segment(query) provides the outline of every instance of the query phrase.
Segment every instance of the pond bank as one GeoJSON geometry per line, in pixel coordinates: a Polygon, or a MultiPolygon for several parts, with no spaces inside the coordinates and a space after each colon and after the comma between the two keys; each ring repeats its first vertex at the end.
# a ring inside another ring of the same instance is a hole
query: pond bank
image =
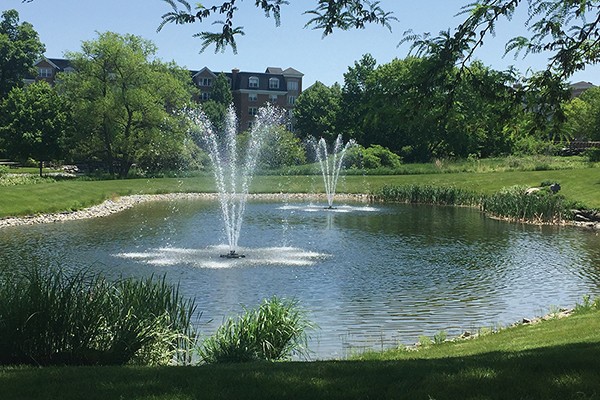
{"type": "MultiPolygon", "coordinates": [[[[10,217],[0,218],[0,228],[10,226],[29,225],[61,222],[84,219],[105,217],[125,210],[140,204],[151,201],[163,201],[189,199],[199,199],[214,200],[218,199],[218,193],[169,193],[165,194],[152,194],[121,196],[106,200],[100,204],[80,210],[18,217],[10,217]]],[[[249,199],[292,201],[298,200],[323,201],[327,200],[326,194],[278,193],[266,193],[264,194],[248,194],[249,199]]],[[[600,222],[595,219],[587,220],[576,218],[580,220],[563,220],[560,224],[584,228],[596,232],[600,232],[600,222]]],[[[336,194],[336,200],[370,203],[376,201],[372,195],[366,194],[336,194]]],[[[546,223],[527,221],[516,221],[510,218],[505,218],[494,216],[488,216],[492,218],[512,222],[542,225],[546,223]]]]}
{"type": "MultiPolygon", "coordinates": [[[[136,205],[151,201],[164,201],[190,199],[199,199],[214,200],[218,199],[218,194],[214,193],[171,193],[167,194],[139,195],[122,196],[106,200],[102,203],[82,210],[17,217],[0,218],[0,228],[10,226],[29,225],[61,222],[84,219],[103,217],[126,210],[136,205]]],[[[247,199],[280,200],[284,201],[305,200],[310,200],[315,201],[322,200],[326,201],[326,194],[273,194],[249,194],[247,199]]],[[[368,195],[363,195],[341,194],[336,196],[336,200],[364,202],[369,202],[372,198],[368,195]]]]}

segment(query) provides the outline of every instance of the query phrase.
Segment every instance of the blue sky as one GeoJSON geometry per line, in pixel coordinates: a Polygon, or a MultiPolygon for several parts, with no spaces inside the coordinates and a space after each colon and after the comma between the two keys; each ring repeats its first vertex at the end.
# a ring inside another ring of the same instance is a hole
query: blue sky
{"type": "MultiPolygon", "coordinates": [[[[235,25],[244,27],[246,35],[238,39],[238,54],[234,55],[231,50],[215,54],[212,47],[200,54],[200,40],[191,35],[206,28],[197,24],[181,26],[167,25],[157,34],[156,29],[161,21],[161,15],[171,10],[170,6],[162,0],[106,0],[100,1],[78,0],[36,0],[25,4],[18,0],[2,0],[1,10],[15,9],[19,12],[21,22],[26,21],[33,25],[47,49],[46,57],[63,57],[66,51],[80,51],[82,40],[94,40],[99,32],[109,31],[134,34],[150,40],[158,46],[157,57],[165,61],[175,61],[178,65],[192,69],[207,67],[214,71],[229,71],[233,68],[249,71],[263,72],[267,67],[294,68],[304,74],[304,88],[318,80],[329,86],[335,82],[343,83],[343,73],[366,53],[372,54],[380,65],[407,55],[408,45],[397,46],[405,30],[412,29],[416,33],[430,32],[434,34],[457,25],[462,17],[454,17],[469,0],[381,0],[380,4],[387,11],[392,11],[399,21],[393,22],[392,33],[380,26],[372,25],[363,30],[339,31],[322,39],[322,32],[304,28],[310,16],[301,14],[316,4],[315,0],[290,0],[290,5],[283,7],[281,27],[276,27],[273,18],[265,18],[263,12],[254,7],[254,0],[241,1],[235,25]]],[[[545,66],[546,57],[539,55],[516,59],[511,55],[503,57],[505,42],[511,37],[524,33],[524,18],[517,16],[511,22],[505,21],[498,27],[496,37],[487,39],[485,45],[475,56],[486,64],[497,69],[505,69],[512,64],[524,73],[529,69],[539,70],[545,66]]],[[[600,86],[600,66],[592,66],[570,78],[571,82],[588,81],[600,86]]],[[[208,5],[219,2],[204,0],[203,4],[208,5]]]]}

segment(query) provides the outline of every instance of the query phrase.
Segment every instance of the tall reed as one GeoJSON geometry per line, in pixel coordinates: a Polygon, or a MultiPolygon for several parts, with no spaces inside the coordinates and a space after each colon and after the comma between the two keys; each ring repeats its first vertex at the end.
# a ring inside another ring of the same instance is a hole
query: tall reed
{"type": "Polygon", "coordinates": [[[478,205],[481,201],[481,196],[472,191],[455,187],[444,187],[428,185],[410,185],[396,186],[384,185],[375,196],[378,200],[399,202],[414,203],[444,205],[467,205],[471,206],[478,205]]]}
{"type": "Polygon", "coordinates": [[[386,186],[373,196],[378,200],[396,202],[443,205],[461,205],[479,207],[488,215],[513,221],[523,221],[537,223],[559,223],[573,218],[572,210],[585,207],[575,202],[566,200],[563,195],[552,193],[548,186],[535,191],[527,191],[528,187],[520,186],[505,188],[498,192],[490,195],[484,195],[468,190],[452,187],[442,187],[427,185],[386,186]]]}
{"type": "Polygon", "coordinates": [[[516,221],[526,221],[540,223],[558,223],[564,220],[572,219],[571,209],[578,207],[575,203],[567,201],[561,194],[553,194],[550,190],[545,188],[534,192],[527,192],[527,187],[519,186],[514,186],[502,190],[489,196],[485,197],[482,203],[482,210],[491,215],[498,217],[516,221]]]}
{"type": "Polygon", "coordinates": [[[62,364],[124,364],[128,363],[165,364],[175,361],[183,363],[189,362],[189,352],[195,340],[195,332],[190,321],[195,310],[194,301],[182,299],[177,288],[168,285],[164,279],[148,278],[144,280],[123,279],[112,282],[99,275],[84,271],[69,274],[57,268],[30,267],[21,272],[13,274],[3,273],[0,277],[0,364],[28,364],[39,365],[62,364]]]}

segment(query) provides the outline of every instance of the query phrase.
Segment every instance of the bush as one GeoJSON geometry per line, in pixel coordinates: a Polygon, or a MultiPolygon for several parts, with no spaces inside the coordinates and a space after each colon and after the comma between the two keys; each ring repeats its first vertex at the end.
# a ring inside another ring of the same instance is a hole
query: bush
{"type": "Polygon", "coordinates": [[[582,154],[589,159],[588,160],[588,161],[593,162],[600,162],[600,148],[589,148],[582,154]]]}
{"type": "Polygon", "coordinates": [[[9,175],[7,174],[3,176],[0,172],[0,187],[14,186],[21,185],[27,185],[45,183],[51,183],[57,180],[53,177],[40,177],[39,175],[25,174],[13,174],[9,175]]]}
{"type": "Polygon", "coordinates": [[[214,335],[206,339],[199,349],[199,354],[204,363],[224,363],[258,361],[258,360],[273,361],[289,358],[293,353],[306,356],[307,349],[306,345],[307,339],[306,330],[313,327],[295,301],[281,300],[273,296],[255,309],[245,310],[244,314],[236,319],[229,318],[224,324],[220,326],[214,335]]]}
{"type": "Polygon", "coordinates": [[[0,178],[5,175],[8,174],[9,170],[9,168],[8,167],[4,165],[0,165],[0,178]]]}
{"type": "Polygon", "coordinates": [[[349,168],[360,168],[371,169],[386,168],[395,169],[400,167],[402,163],[402,158],[385,147],[378,145],[373,145],[365,149],[363,146],[355,146],[347,150],[344,164],[349,168]]]}
{"type": "Polygon", "coordinates": [[[62,270],[34,267],[12,275],[5,273],[0,277],[0,358],[0,364],[21,364],[44,365],[68,364],[81,365],[120,365],[129,363],[152,364],[167,364],[173,361],[189,362],[188,355],[195,337],[195,332],[191,325],[191,317],[195,310],[194,302],[180,298],[177,287],[172,287],[162,280],[150,278],[140,281],[125,278],[111,283],[103,277],[86,272],[79,272],[69,275],[62,270]]]}

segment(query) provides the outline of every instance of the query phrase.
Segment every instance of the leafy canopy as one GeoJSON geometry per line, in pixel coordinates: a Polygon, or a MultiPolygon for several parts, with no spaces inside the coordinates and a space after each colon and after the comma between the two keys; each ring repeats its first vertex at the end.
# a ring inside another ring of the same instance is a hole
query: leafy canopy
{"type": "Polygon", "coordinates": [[[13,87],[21,87],[23,84],[23,80],[27,75],[31,75],[35,74],[34,63],[41,56],[45,49],[32,25],[26,22],[19,23],[19,13],[15,10],[7,10],[2,13],[2,18],[0,21],[0,98],[6,96],[13,87]]]}
{"type": "MultiPolygon", "coordinates": [[[[243,27],[234,26],[234,16],[239,9],[236,5],[244,0],[233,0],[223,1],[222,5],[205,6],[198,2],[192,10],[191,4],[185,0],[163,0],[171,6],[173,10],[162,15],[162,21],[157,30],[160,31],[167,24],[206,23],[212,16],[219,16],[224,19],[217,20],[211,23],[221,28],[214,32],[204,31],[193,35],[202,39],[201,51],[215,44],[215,53],[224,51],[230,46],[235,54],[237,51],[236,36],[244,36],[243,27]]],[[[379,6],[380,1],[358,0],[318,0],[317,5],[314,9],[308,10],[304,13],[311,16],[305,27],[312,27],[323,31],[323,36],[329,35],[336,29],[346,30],[354,28],[362,29],[369,23],[381,24],[391,30],[390,22],[397,19],[390,12],[386,12],[379,6]]],[[[255,0],[255,7],[262,9],[267,17],[273,16],[277,27],[281,24],[281,7],[290,3],[285,0],[255,0]]]]}

